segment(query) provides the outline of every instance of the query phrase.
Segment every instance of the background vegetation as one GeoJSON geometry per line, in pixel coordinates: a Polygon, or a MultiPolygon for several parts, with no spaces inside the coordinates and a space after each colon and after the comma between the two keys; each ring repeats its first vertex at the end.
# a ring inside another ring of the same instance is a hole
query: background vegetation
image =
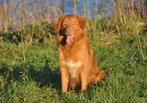
{"type": "MultiPolygon", "coordinates": [[[[86,92],[74,91],[70,91],[63,96],[61,93],[60,82],[60,76],[56,43],[55,36],[53,35],[55,32],[54,28],[49,19],[43,19],[43,15],[38,19],[34,19],[30,24],[26,20],[27,16],[24,9],[19,9],[23,11],[20,14],[21,18],[19,22],[15,21],[15,23],[19,25],[17,29],[10,25],[5,22],[1,27],[6,32],[2,32],[0,36],[0,102],[3,103],[59,103],[57,102],[66,103],[80,103],[78,102],[87,103],[147,103],[147,39],[146,24],[147,26],[146,18],[144,12],[143,2],[140,2],[134,5],[133,0],[126,1],[125,4],[123,0],[118,0],[111,3],[115,9],[113,15],[106,20],[102,18],[102,12],[100,12],[95,15],[95,19],[87,19],[87,30],[90,44],[93,49],[95,54],[97,58],[97,62],[102,69],[106,72],[106,76],[105,81],[99,84],[90,87],[86,92]]],[[[23,8],[23,0],[21,0],[20,8],[23,8]]],[[[6,10],[5,5],[3,13],[6,15],[6,10]]],[[[3,20],[7,20],[8,16],[5,16],[3,20]]],[[[75,3],[73,7],[76,7],[75,3]]],[[[1,15],[2,19],[4,15],[1,15]]]]}

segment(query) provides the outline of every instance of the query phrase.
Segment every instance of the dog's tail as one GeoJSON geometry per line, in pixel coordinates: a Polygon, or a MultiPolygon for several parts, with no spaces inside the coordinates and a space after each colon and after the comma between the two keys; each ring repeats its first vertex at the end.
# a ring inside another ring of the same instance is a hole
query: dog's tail
{"type": "Polygon", "coordinates": [[[94,74],[91,79],[91,84],[96,84],[104,80],[105,76],[105,74],[103,70],[98,70],[97,73],[94,74]]]}

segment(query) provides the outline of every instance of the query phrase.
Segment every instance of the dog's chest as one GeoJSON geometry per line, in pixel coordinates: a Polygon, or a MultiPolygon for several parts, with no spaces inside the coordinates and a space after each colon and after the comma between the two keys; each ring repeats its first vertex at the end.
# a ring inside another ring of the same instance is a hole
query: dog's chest
{"type": "Polygon", "coordinates": [[[80,60],[75,62],[71,61],[65,61],[61,62],[69,69],[69,72],[72,78],[73,77],[74,78],[75,77],[77,73],[79,68],[82,66],[82,62],[80,60]]]}

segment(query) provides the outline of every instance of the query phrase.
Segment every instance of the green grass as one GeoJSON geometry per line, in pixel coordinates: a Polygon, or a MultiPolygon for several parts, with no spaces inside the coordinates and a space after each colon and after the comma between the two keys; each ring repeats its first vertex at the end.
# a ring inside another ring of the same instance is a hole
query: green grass
{"type": "Polygon", "coordinates": [[[74,91],[70,91],[64,95],[61,94],[60,80],[60,76],[58,60],[57,50],[55,38],[53,37],[49,44],[43,43],[32,45],[27,46],[25,50],[25,55],[23,53],[23,44],[21,43],[18,45],[1,40],[0,47],[0,99],[0,103],[48,103],[80,103],[78,102],[87,103],[147,103],[147,45],[146,40],[147,42],[147,36],[142,34],[138,39],[136,35],[125,35],[121,36],[113,35],[98,36],[90,37],[90,44],[93,49],[95,54],[97,58],[97,62],[102,69],[106,72],[106,76],[105,81],[101,83],[94,86],[90,86],[89,89],[85,92],[74,91]],[[142,45],[142,49],[140,49],[138,43],[139,39],[142,45]],[[145,59],[143,59],[141,51],[143,52],[145,59]],[[23,58],[25,57],[25,61],[23,58]]]}

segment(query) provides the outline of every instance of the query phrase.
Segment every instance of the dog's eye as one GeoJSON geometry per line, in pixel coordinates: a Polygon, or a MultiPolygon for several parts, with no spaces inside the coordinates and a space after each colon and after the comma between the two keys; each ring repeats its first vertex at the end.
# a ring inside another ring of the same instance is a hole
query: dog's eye
{"type": "Polygon", "coordinates": [[[66,24],[63,24],[63,28],[67,27],[66,26],[66,24]]]}
{"type": "Polygon", "coordinates": [[[76,26],[76,24],[74,23],[71,25],[76,26]]]}

